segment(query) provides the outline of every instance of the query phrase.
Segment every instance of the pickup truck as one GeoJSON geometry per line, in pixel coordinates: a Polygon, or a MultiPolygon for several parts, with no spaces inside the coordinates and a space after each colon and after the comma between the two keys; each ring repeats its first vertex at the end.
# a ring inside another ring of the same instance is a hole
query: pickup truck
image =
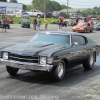
{"type": "Polygon", "coordinates": [[[43,17],[44,15],[44,13],[38,10],[29,10],[31,11],[27,12],[30,16],[34,16],[35,17],[39,16],[43,17]]]}

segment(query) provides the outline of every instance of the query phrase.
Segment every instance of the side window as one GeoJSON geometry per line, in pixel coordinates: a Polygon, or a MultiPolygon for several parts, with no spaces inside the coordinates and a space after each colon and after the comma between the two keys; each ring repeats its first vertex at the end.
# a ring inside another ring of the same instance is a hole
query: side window
{"type": "Polygon", "coordinates": [[[86,40],[85,37],[81,36],[73,36],[73,42],[77,42],[79,46],[80,45],[85,45],[86,44],[86,40]]]}
{"type": "Polygon", "coordinates": [[[87,43],[87,39],[86,38],[81,36],[82,44],[83,45],[85,45],[87,43]]]}

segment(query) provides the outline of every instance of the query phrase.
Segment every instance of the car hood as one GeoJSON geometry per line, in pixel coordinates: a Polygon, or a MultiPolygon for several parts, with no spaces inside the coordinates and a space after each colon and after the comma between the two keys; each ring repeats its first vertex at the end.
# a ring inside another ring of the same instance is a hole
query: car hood
{"type": "Polygon", "coordinates": [[[56,51],[63,49],[61,48],[65,48],[65,46],[63,45],[57,45],[56,43],[56,45],[52,43],[21,43],[23,44],[19,44],[7,47],[1,50],[2,51],[6,51],[14,54],[25,55],[39,55],[43,56],[41,55],[45,56],[49,56],[56,51]]]}
{"type": "Polygon", "coordinates": [[[77,25],[72,28],[81,28],[85,27],[81,25],[77,25]]]}

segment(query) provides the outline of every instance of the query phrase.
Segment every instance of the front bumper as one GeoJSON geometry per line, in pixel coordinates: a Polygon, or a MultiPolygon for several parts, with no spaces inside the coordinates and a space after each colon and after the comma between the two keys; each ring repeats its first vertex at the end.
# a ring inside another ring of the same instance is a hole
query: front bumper
{"type": "Polygon", "coordinates": [[[52,70],[53,66],[54,65],[50,65],[46,64],[45,65],[33,63],[21,62],[17,61],[9,60],[0,59],[1,64],[4,64],[11,67],[16,68],[27,70],[31,70],[40,71],[45,71],[50,72],[52,70]]]}
{"type": "Polygon", "coordinates": [[[82,29],[71,29],[75,32],[84,32],[84,30],[82,29]]]}

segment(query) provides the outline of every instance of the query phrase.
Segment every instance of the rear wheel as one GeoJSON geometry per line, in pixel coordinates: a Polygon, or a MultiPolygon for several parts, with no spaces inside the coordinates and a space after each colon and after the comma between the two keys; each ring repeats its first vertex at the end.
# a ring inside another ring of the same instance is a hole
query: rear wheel
{"type": "Polygon", "coordinates": [[[93,52],[89,57],[83,64],[84,69],[88,69],[86,70],[93,69],[94,68],[95,56],[95,54],[93,52]]]}
{"type": "Polygon", "coordinates": [[[53,70],[52,75],[53,73],[53,78],[57,81],[59,81],[63,79],[65,75],[65,65],[64,61],[61,60],[58,64],[53,70]]]}
{"type": "Polygon", "coordinates": [[[90,32],[93,32],[93,29],[91,29],[90,32]]]}
{"type": "Polygon", "coordinates": [[[7,72],[11,75],[16,75],[19,69],[17,68],[13,68],[9,66],[6,66],[6,68],[7,72]]]}

